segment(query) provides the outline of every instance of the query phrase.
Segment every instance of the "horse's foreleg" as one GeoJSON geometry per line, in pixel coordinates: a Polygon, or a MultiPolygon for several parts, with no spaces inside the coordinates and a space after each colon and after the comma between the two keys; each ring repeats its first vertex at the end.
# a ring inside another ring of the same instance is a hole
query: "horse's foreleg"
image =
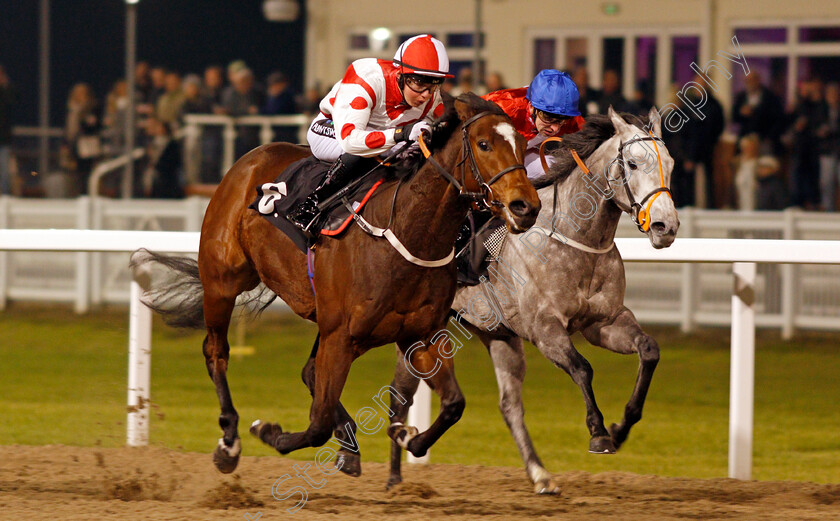
{"type": "Polygon", "coordinates": [[[479,334],[480,338],[487,348],[493,362],[499,390],[499,404],[500,410],[519,450],[529,477],[535,485],[535,492],[542,494],[559,494],[560,489],[549,472],[544,467],[535,450],[524,421],[524,408],[521,392],[526,370],[525,357],[521,338],[497,339],[479,334]]]}
{"type": "Polygon", "coordinates": [[[616,449],[604,425],[603,416],[597,405],[592,387],[593,371],[590,364],[575,348],[567,332],[562,327],[552,328],[551,333],[542,335],[535,344],[538,348],[552,363],[566,371],[582,391],[587,412],[586,423],[591,436],[589,452],[599,454],[613,454],[616,449]]]}
{"type": "Polygon", "coordinates": [[[238,463],[241,451],[241,444],[237,429],[239,417],[233,405],[226,375],[229,357],[229,346],[227,338],[228,327],[235,302],[235,298],[214,297],[205,290],[204,309],[207,332],[203,345],[203,351],[208,372],[214,383],[220,404],[221,412],[219,418],[219,424],[223,431],[223,437],[219,440],[218,445],[214,453],[214,463],[219,470],[224,473],[230,473],[235,469],[238,463]]]}
{"type": "MultiPolygon", "coordinates": [[[[451,355],[453,349],[448,338],[443,334],[436,342],[429,345],[429,341],[423,343],[423,347],[413,350],[410,358],[405,357],[411,367],[406,367],[416,375],[422,376],[430,387],[438,393],[441,398],[440,412],[430,428],[423,432],[413,436],[416,429],[404,426],[400,428],[394,423],[389,428],[389,436],[416,457],[422,457],[433,444],[453,425],[461,418],[465,405],[465,400],[456,380],[451,355]]],[[[399,347],[404,353],[409,349],[410,345],[401,343],[399,347]]]]}
{"type": "Polygon", "coordinates": [[[638,374],[632,394],[625,408],[624,416],[620,424],[611,424],[610,433],[613,442],[618,449],[627,438],[631,427],[641,419],[643,408],[652,377],[659,360],[659,347],[656,341],[643,331],[630,310],[624,308],[612,323],[607,325],[599,324],[593,325],[583,331],[584,336],[592,343],[618,353],[627,354],[637,352],[640,359],[638,374]]]}
{"type": "Polygon", "coordinates": [[[300,448],[322,446],[330,439],[335,424],[334,414],[354,357],[352,347],[346,337],[338,332],[328,336],[321,337],[315,362],[315,376],[313,402],[310,411],[310,424],[306,431],[291,433],[284,432],[279,425],[256,420],[251,426],[250,432],[284,455],[300,448]]]}
{"type": "MultiPolygon", "coordinates": [[[[335,425],[334,434],[337,439],[341,441],[342,448],[338,450],[335,465],[342,472],[354,477],[360,476],[361,472],[360,453],[346,448],[354,445],[354,441],[349,438],[348,428],[354,437],[357,429],[355,422],[340,402],[339,402],[335,410],[334,419],[335,425]]],[[[313,396],[315,387],[315,361],[320,339],[320,332],[316,337],[310,357],[303,369],[301,376],[303,381],[313,396]]]]}
{"type": "MultiPolygon", "coordinates": [[[[390,419],[393,427],[389,427],[389,433],[399,434],[400,429],[409,429],[405,424],[409,409],[413,403],[413,398],[421,380],[409,371],[402,351],[397,347],[397,359],[394,378],[391,385],[396,390],[396,394],[391,394],[390,408],[393,413],[390,419]]],[[[402,447],[392,438],[390,456],[390,470],[389,477],[386,487],[387,488],[402,482],[401,469],[402,447]]]]}

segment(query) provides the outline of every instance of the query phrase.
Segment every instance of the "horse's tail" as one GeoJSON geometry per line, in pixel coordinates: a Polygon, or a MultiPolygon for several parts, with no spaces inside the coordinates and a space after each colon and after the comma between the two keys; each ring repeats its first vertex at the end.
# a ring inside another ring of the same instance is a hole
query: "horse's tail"
{"type": "MultiPolygon", "coordinates": [[[[141,248],[133,254],[129,265],[132,269],[142,266],[152,266],[156,264],[164,268],[168,274],[167,278],[159,283],[153,283],[151,289],[140,299],[146,306],[160,314],[168,325],[180,328],[201,329],[205,327],[203,307],[204,290],[200,279],[197,261],[189,257],[168,256],[141,248]]],[[[244,315],[258,316],[278,297],[261,283],[256,289],[244,293],[237,298],[236,307],[244,307],[244,315]]]]}
{"type": "Polygon", "coordinates": [[[159,284],[153,284],[150,290],[140,299],[146,306],[163,316],[165,322],[169,325],[180,328],[200,329],[204,327],[203,297],[204,291],[201,283],[197,261],[188,257],[169,256],[143,249],[139,249],[132,256],[129,266],[133,269],[143,266],[152,266],[156,264],[166,268],[169,276],[167,280],[159,284]]]}

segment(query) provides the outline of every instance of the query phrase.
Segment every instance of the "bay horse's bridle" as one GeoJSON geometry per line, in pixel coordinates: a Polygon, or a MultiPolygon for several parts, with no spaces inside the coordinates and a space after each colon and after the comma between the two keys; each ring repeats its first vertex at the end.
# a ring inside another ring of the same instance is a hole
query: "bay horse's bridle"
{"type": "Polygon", "coordinates": [[[468,133],[469,126],[476,121],[486,116],[493,115],[499,115],[485,110],[469,118],[462,125],[462,147],[461,158],[455,167],[461,169],[461,182],[457,179],[433,158],[424,140],[423,134],[418,141],[421,149],[426,159],[435,167],[439,174],[450,182],[459,192],[459,198],[465,198],[483,204],[486,208],[497,207],[504,207],[503,203],[492,199],[492,191],[491,186],[503,176],[512,171],[525,168],[523,164],[515,164],[504,169],[492,176],[488,181],[484,181],[475,159],[468,133]],[[473,176],[480,186],[480,192],[470,192],[465,190],[466,180],[466,163],[468,159],[473,176]]]}
{"type": "MultiPolygon", "coordinates": [[[[623,211],[629,214],[633,222],[641,232],[647,233],[650,227],[650,209],[653,203],[660,193],[666,193],[672,198],[670,188],[665,185],[661,158],[656,141],[665,142],[648,131],[649,136],[636,137],[626,142],[620,142],[616,158],[607,165],[618,161],[621,180],[629,200],[629,206],[615,198],[612,198],[613,202],[623,211]],[[652,141],[657,155],[660,179],[660,186],[647,194],[640,202],[636,202],[635,197],[629,187],[629,180],[626,170],[628,162],[624,155],[624,149],[629,145],[641,141],[652,141]]],[[[548,167],[544,152],[544,148],[547,143],[552,141],[561,142],[561,137],[549,137],[540,146],[539,153],[544,171],[548,172],[548,167]]],[[[578,166],[587,177],[591,172],[574,149],[569,148],[570,153],[578,166]]],[[[554,204],[556,212],[556,183],[555,186],[555,199],[554,204]]]]}

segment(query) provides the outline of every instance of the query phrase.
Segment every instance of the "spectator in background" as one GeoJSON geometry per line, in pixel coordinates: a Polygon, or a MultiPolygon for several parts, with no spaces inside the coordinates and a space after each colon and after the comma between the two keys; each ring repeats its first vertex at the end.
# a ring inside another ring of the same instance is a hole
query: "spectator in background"
{"type": "Polygon", "coordinates": [[[211,105],[213,113],[218,114],[224,113],[222,106],[222,95],[224,88],[224,79],[222,66],[217,65],[211,65],[205,69],[204,74],[203,97],[207,99],[211,105]]]}
{"type": "Polygon", "coordinates": [[[182,89],[184,97],[184,102],[182,108],[182,114],[207,114],[212,112],[211,101],[202,93],[202,82],[200,77],[195,74],[189,74],[183,80],[182,85],[182,89]]]}
{"type": "Polygon", "coordinates": [[[111,155],[118,155],[123,153],[125,142],[125,127],[127,115],[128,103],[128,89],[126,80],[121,79],[116,81],[106,98],[105,112],[103,118],[103,136],[111,155]]]}
{"type": "Polygon", "coordinates": [[[152,93],[152,87],[150,69],[148,62],[142,61],[137,63],[135,70],[135,81],[136,103],[140,104],[147,103],[150,101],[152,93]]]}
{"type": "MultiPolygon", "coordinates": [[[[201,148],[201,157],[200,182],[214,184],[219,182],[221,176],[223,132],[223,127],[217,125],[205,126],[202,133],[201,148]]],[[[224,83],[224,69],[218,65],[211,65],[204,70],[204,82],[202,95],[210,105],[210,111],[214,114],[226,114],[222,103],[222,94],[225,88],[224,83]]]]}
{"type": "Polygon", "coordinates": [[[740,139],[739,144],[741,153],[735,159],[735,176],[734,181],[737,197],[737,209],[747,211],[754,210],[756,206],[757,174],[757,170],[759,157],[760,140],[757,134],[750,134],[740,139]]]}
{"type": "Polygon", "coordinates": [[[784,183],[780,176],[780,163],[774,156],[766,155],[758,159],[756,171],[757,183],[756,206],[756,210],[782,210],[787,206],[788,196],[786,192],[784,183]]]}
{"type": "Polygon", "coordinates": [[[781,154],[782,150],[779,143],[779,137],[784,127],[784,112],[781,100],[771,91],[762,85],[760,73],[753,71],[745,77],[746,89],[735,96],[732,112],[733,121],[739,125],[739,138],[755,132],[761,139],[763,153],[781,154]]]}
{"type": "MultiPolygon", "coordinates": [[[[232,76],[232,90],[226,90],[223,100],[223,107],[228,115],[235,117],[258,114],[262,101],[260,94],[256,89],[254,75],[249,68],[238,69],[232,76]]],[[[251,126],[242,125],[237,128],[237,137],[235,151],[235,157],[240,157],[260,144],[259,133],[259,127],[251,125],[251,126]]]]}
{"type": "Polygon", "coordinates": [[[4,67],[0,64],[0,194],[11,195],[11,165],[12,125],[12,112],[16,99],[16,95],[10,80],[5,71],[4,67]]]}
{"type": "Polygon", "coordinates": [[[166,70],[162,67],[158,66],[151,68],[148,76],[150,80],[147,90],[142,103],[138,104],[136,109],[139,116],[138,123],[139,127],[145,129],[149,119],[155,115],[158,100],[165,92],[165,88],[166,70]]]}
{"type": "Polygon", "coordinates": [[[627,102],[621,93],[621,82],[620,77],[616,71],[612,70],[608,70],[604,72],[603,78],[601,95],[598,101],[598,109],[600,114],[606,114],[610,105],[618,112],[625,112],[627,108],[627,102]]]}
{"type": "MultiPolygon", "coordinates": [[[[190,74],[185,77],[182,84],[184,95],[184,103],[182,109],[182,115],[195,114],[208,114],[212,111],[210,100],[203,95],[201,78],[195,74],[190,74]]],[[[203,143],[206,138],[205,132],[211,127],[204,127],[199,139],[195,139],[190,135],[184,142],[184,147],[183,151],[186,169],[184,173],[187,183],[195,183],[202,180],[202,161],[203,143]]],[[[215,174],[218,178],[218,170],[215,174]]]]}
{"type": "Polygon", "coordinates": [[[815,131],[820,121],[823,103],[821,84],[817,81],[809,80],[801,83],[799,87],[799,98],[790,118],[792,122],[785,135],[785,142],[791,146],[792,160],[790,182],[791,205],[814,210],[820,201],[818,184],[819,174],[819,161],[818,146],[815,131]]]}
{"type": "Polygon", "coordinates": [[[825,93],[825,103],[822,104],[816,130],[818,141],[820,169],[820,185],[821,205],[823,210],[832,212],[837,210],[836,204],[838,185],[840,178],[840,122],[840,84],[831,83],[826,86],[825,93]]]}
{"type": "Polygon", "coordinates": [[[154,107],[161,96],[165,94],[166,90],[166,77],[168,73],[167,69],[161,66],[155,66],[150,71],[151,84],[150,95],[147,101],[154,107]]]}
{"type": "Polygon", "coordinates": [[[473,72],[468,66],[460,70],[457,76],[457,83],[450,93],[451,95],[456,97],[463,93],[472,92],[479,95],[485,94],[475,80],[473,72]]]}
{"type": "Polygon", "coordinates": [[[503,78],[500,72],[492,72],[487,76],[485,84],[487,92],[491,92],[508,89],[504,82],[503,78]]]}
{"type": "MultiPolygon", "coordinates": [[[[270,74],[267,79],[267,91],[266,100],[263,108],[262,113],[266,115],[282,115],[295,114],[297,110],[294,94],[289,87],[288,81],[286,77],[283,73],[278,71],[270,74]]],[[[285,127],[274,127],[274,140],[294,143],[298,142],[297,133],[297,127],[283,126],[285,127]]]]}
{"type": "Polygon", "coordinates": [[[321,100],[326,94],[321,92],[317,85],[304,90],[305,92],[300,103],[301,112],[309,116],[312,116],[319,111],[319,105],[321,100]]]}
{"type": "Polygon", "coordinates": [[[150,118],[147,131],[151,139],[147,152],[149,165],[143,174],[143,188],[145,196],[155,198],[180,198],[184,195],[180,180],[181,164],[181,154],[178,141],[172,138],[172,127],[167,123],[155,118],[150,118]]]}
{"type": "Polygon", "coordinates": [[[632,99],[627,102],[625,109],[628,112],[640,116],[647,116],[653,106],[653,101],[649,99],[647,93],[649,89],[649,81],[642,79],[637,82],[634,90],[632,99]]]}
{"type": "MultiPolygon", "coordinates": [[[[675,132],[669,131],[663,124],[662,131],[662,136],[669,153],[674,161],[671,180],[672,197],[677,208],[695,205],[695,184],[694,171],[686,172],[686,134],[685,130],[686,122],[681,129],[675,132]]],[[[676,96],[677,90],[676,85],[671,85],[669,103],[683,110],[683,102],[676,96]]]]}
{"type": "MultiPolygon", "coordinates": [[[[702,101],[702,94],[695,89],[687,89],[685,94],[692,106],[697,107],[699,114],[687,107],[683,107],[683,111],[691,118],[682,129],[685,134],[686,172],[695,177],[690,182],[693,190],[696,182],[697,166],[703,166],[705,203],[706,208],[716,208],[714,185],[713,159],[714,151],[725,125],[723,108],[708,88],[705,92],[706,100],[702,101]]],[[[701,78],[696,76],[693,81],[701,85],[701,78]]],[[[694,201],[694,193],[689,197],[694,201]]]]}
{"type": "Polygon", "coordinates": [[[588,71],[584,65],[580,65],[574,70],[573,79],[577,87],[580,94],[579,106],[581,112],[584,117],[593,114],[598,113],[599,109],[599,102],[601,95],[600,91],[589,86],[588,75],[588,71]]]}
{"type": "Polygon", "coordinates": [[[172,130],[177,129],[181,119],[185,97],[182,88],[182,82],[180,74],[176,72],[168,72],[165,77],[165,92],[157,99],[155,114],[157,119],[169,125],[172,130]]]}
{"type": "Polygon", "coordinates": [[[65,142],[62,149],[63,162],[65,167],[76,175],[81,195],[87,192],[87,181],[94,162],[101,154],[101,139],[99,134],[101,129],[100,111],[98,103],[90,86],[85,83],[77,83],[72,89],[69,96],[67,105],[68,111],[65,126],[65,142]]]}

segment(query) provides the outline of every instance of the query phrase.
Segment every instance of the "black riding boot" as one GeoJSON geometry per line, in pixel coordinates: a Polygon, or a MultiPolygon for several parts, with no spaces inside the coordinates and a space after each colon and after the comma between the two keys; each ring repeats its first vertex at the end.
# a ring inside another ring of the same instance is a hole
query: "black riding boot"
{"type": "Polygon", "coordinates": [[[287,214],[287,218],[293,223],[308,233],[316,232],[317,226],[313,226],[317,220],[320,212],[317,204],[324,201],[337,192],[344,186],[353,174],[354,168],[362,157],[344,153],[336,160],[330,168],[321,184],[302,202],[287,214]]]}

